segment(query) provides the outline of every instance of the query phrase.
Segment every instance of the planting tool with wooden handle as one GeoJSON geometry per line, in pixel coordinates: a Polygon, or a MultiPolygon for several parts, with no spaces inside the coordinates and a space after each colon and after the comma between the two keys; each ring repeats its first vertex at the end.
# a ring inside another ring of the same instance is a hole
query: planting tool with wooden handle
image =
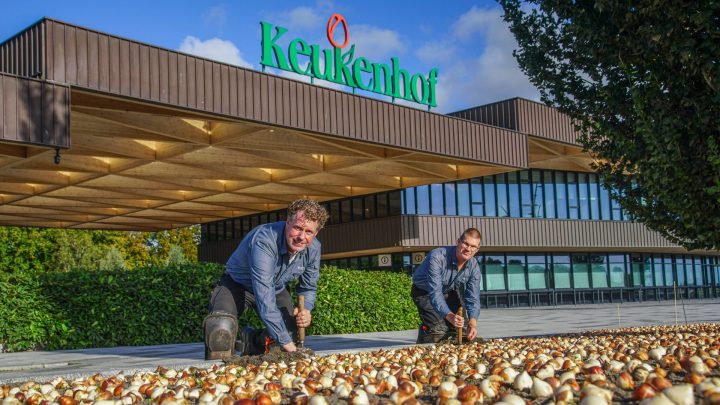
{"type": "MultiPolygon", "coordinates": [[[[299,349],[304,347],[305,333],[305,328],[303,327],[299,327],[298,330],[298,345],[299,349]]],[[[305,300],[303,295],[298,295],[298,314],[304,310],[304,302],[305,300]]]]}
{"type": "MultiPolygon", "coordinates": [[[[458,327],[457,330],[457,334],[458,344],[461,345],[463,340],[462,337],[463,329],[462,327],[458,327]]],[[[456,316],[461,317],[463,316],[463,309],[464,308],[460,307],[457,312],[456,316]]]]}

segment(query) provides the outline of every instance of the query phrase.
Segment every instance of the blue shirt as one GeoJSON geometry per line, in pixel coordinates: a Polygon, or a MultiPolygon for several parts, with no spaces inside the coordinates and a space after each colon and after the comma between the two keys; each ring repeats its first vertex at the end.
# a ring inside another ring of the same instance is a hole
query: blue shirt
{"type": "Polygon", "coordinates": [[[458,270],[456,252],[457,246],[450,246],[437,248],[431,251],[420,266],[416,269],[413,275],[413,284],[429,293],[432,306],[443,318],[451,312],[443,296],[451,291],[456,291],[458,295],[462,294],[468,317],[472,319],[477,319],[480,311],[480,296],[481,270],[477,259],[473,257],[465,263],[464,268],[460,271],[458,270]]]}
{"type": "Polygon", "coordinates": [[[290,282],[299,278],[299,283],[295,291],[305,297],[305,309],[312,310],[314,306],[319,272],[321,243],[315,238],[308,247],[299,252],[291,264],[284,230],[286,222],[282,221],[258,226],[245,236],[226,264],[226,271],[233,280],[255,295],[256,307],[259,316],[266,326],[271,336],[282,345],[292,342],[276,303],[276,294],[285,289],[290,282]]]}

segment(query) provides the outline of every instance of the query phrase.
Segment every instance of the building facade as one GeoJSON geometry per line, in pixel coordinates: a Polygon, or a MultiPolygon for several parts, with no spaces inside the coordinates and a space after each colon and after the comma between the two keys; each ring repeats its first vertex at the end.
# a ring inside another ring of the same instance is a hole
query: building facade
{"type": "Polygon", "coordinates": [[[435,246],[453,244],[464,229],[473,226],[482,232],[483,300],[485,307],[715,297],[719,295],[718,251],[689,252],[633,221],[617,204],[592,171],[593,158],[581,149],[569,118],[534,101],[516,98],[444,115],[209,60],[46,18],[0,44],[0,225],[152,231],[202,223],[201,260],[224,263],[245,234],[257,224],[283,219],[284,208],[296,198],[312,198],[326,204],[332,218],[321,234],[324,264],[370,270],[409,271],[435,246]]]}

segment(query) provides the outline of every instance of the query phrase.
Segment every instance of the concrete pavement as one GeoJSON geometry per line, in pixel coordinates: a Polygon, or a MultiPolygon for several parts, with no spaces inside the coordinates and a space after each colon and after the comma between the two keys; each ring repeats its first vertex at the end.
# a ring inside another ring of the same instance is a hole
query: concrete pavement
{"type": "MultiPolygon", "coordinates": [[[[527,308],[483,310],[479,321],[479,333],[481,337],[488,338],[527,336],[580,332],[594,329],[649,325],[662,325],[679,323],[720,322],[720,299],[684,301],[684,309],[679,301],[676,307],[671,301],[527,308]]],[[[100,374],[133,373],[139,370],[151,370],[159,366],[178,368],[189,366],[208,367],[219,362],[204,362],[202,343],[124,347],[55,351],[43,351],[0,354],[0,383],[10,383],[31,380],[41,382],[49,380],[56,376],[73,377],[100,374]]],[[[402,347],[415,344],[416,330],[406,331],[318,336],[308,336],[305,345],[322,355],[337,352],[351,352],[402,347]]]]}

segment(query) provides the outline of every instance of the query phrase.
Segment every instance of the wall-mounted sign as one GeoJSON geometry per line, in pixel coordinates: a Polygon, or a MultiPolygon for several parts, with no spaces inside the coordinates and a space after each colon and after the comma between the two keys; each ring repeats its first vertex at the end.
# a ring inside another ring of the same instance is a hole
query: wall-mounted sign
{"type": "Polygon", "coordinates": [[[392,264],[392,259],[390,254],[379,254],[378,257],[378,265],[381,267],[390,267],[392,264]]]}
{"type": "Polygon", "coordinates": [[[425,253],[423,252],[415,252],[413,253],[412,254],[412,264],[414,265],[418,265],[423,263],[425,257],[425,253]]]}
{"type": "Polygon", "coordinates": [[[391,57],[389,65],[385,63],[373,62],[362,56],[355,58],[355,45],[353,44],[344,52],[350,41],[348,26],[344,17],[338,14],[332,14],[327,25],[327,38],[332,48],[322,49],[318,44],[311,44],[300,38],[291,39],[285,51],[277,42],[288,32],[287,28],[273,25],[267,22],[261,22],[262,38],[262,50],[261,65],[295,73],[389,96],[415,102],[433,107],[437,106],[436,87],[438,68],[431,69],[426,76],[420,73],[411,74],[406,70],[401,68],[398,57],[391,57]],[[344,37],[342,43],[336,40],[335,32],[340,24],[344,30],[344,37]]]}

